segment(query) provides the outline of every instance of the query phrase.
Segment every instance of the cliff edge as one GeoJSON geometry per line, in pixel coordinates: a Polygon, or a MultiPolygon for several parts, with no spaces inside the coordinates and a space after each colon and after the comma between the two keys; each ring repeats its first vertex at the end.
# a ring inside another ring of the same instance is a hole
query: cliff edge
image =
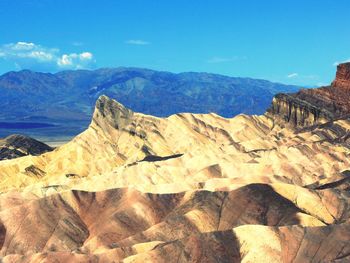
{"type": "Polygon", "coordinates": [[[296,127],[300,126],[304,127],[322,123],[333,120],[345,117],[350,113],[350,63],[344,63],[338,65],[335,79],[330,86],[321,87],[316,89],[303,89],[296,93],[288,94],[278,94],[273,98],[272,105],[267,112],[268,115],[279,116],[284,121],[296,127]]]}

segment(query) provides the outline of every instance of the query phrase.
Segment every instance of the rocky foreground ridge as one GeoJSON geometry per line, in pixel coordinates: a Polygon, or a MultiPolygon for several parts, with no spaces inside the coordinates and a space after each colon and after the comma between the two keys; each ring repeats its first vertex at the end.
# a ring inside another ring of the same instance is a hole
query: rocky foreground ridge
{"type": "MultiPolygon", "coordinates": [[[[270,111],[266,115],[256,116],[240,115],[231,119],[223,118],[215,114],[176,114],[164,119],[134,112],[106,96],[101,96],[96,103],[94,114],[89,128],[70,142],[50,152],[37,156],[28,156],[0,162],[0,253],[3,262],[229,262],[350,262],[350,164],[349,137],[350,123],[346,111],[335,118],[324,117],[324,124],[319,118],[296,129],[285,120],[282,111],[270,111]]],[[[298,100],[297,107],[305,109],[296,119],[299,126],[299,117],[314,114],[298,100]]],[[[317,104],[318,97],[311,106],[321,110],[323,106],[317,104]]],[[[311,105],[311,98],[304,104],[311,105]]]]}

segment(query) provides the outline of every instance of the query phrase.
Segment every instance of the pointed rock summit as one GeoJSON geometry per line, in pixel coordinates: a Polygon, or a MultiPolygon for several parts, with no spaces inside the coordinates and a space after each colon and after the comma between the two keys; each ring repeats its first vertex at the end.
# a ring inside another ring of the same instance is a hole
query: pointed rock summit
{"type": "Polygon", "coordinates": [[[135,113],[118,102],[104,95],[101,95],[96,102],[92,123],[94,123],[98,126],[102,128],[108,125],[116,129],[122,129],[130,123],[134,114],[135,113]]]}

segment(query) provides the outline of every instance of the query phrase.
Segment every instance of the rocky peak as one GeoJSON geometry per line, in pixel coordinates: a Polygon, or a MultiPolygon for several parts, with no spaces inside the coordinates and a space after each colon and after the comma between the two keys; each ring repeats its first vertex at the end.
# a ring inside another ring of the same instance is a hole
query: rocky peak
{"type": "Polygon", "coordinates": [[[134,114],[132,111],[116,101],[104,95],[101,95],[96,102],[92,123],[94,123],[98,126],[102,128],[106,128],[106,125],[110,126],[116,129],[122,129],[130,123],[134,114]]]}
{"type": "Polygon", "coordinates": [[[337,67],[337,71],[335,80],[332,83],[332,87],[338,88],[349,89],[350,91],[350,62],[348,63],[339,64],[337,67]]]}

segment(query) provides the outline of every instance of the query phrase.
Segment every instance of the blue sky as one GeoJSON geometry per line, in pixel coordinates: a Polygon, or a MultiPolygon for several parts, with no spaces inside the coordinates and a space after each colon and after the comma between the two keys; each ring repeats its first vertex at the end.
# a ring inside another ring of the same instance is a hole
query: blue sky
{"type": "Polygon", "coordinates": [[[217,73],[232,76],[259,78],[286,83],[302,85],[320,85],[329,83],[333,79],[336,69],[335,64],[350,59],[350,30],[349,23],[350,1],[346,0],[308,0],[235,0],[171,0],[69,0],[0,0],[0,73],[27,68],[34,70],[53,72],[66,69],[127,66],[142,67],[175,72],[192,71],[200,71],[217,73]]]}

